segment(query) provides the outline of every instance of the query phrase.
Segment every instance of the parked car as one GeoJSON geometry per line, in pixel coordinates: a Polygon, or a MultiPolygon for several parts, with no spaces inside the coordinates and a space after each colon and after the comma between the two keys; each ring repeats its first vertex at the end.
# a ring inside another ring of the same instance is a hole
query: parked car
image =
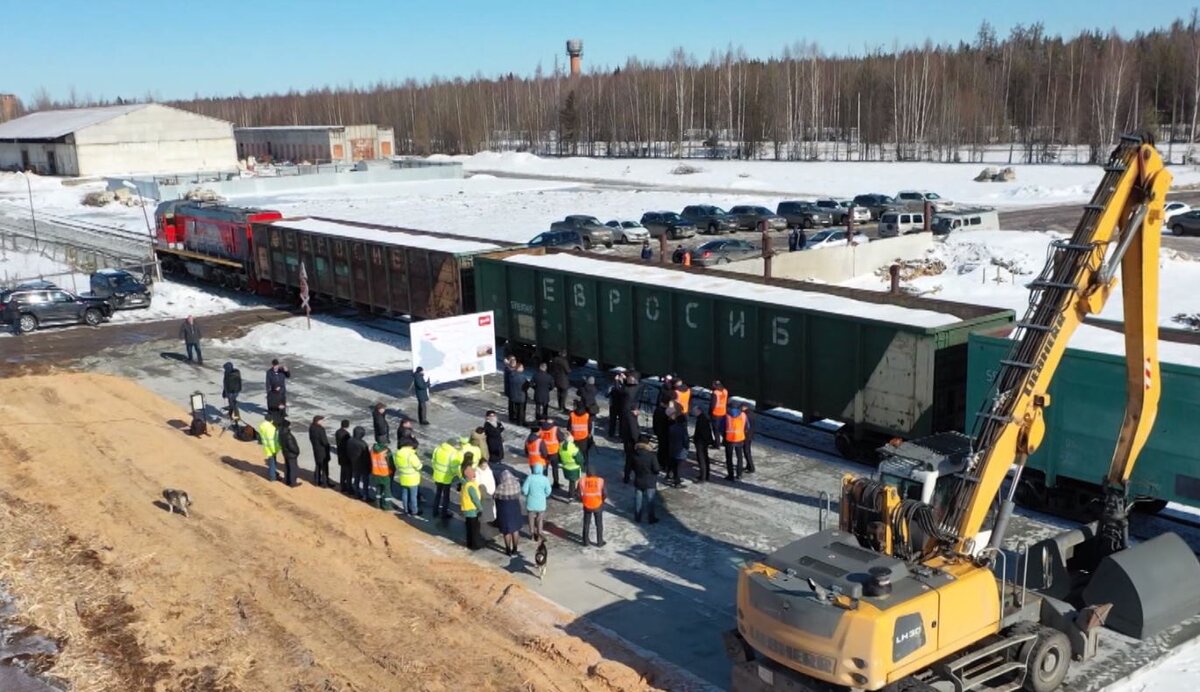
{"type": "Polygon", "coordinates": [[[105,298],[77,295],[46,282],[32,282],[0,293],[0,319],[11,325],[10,304],[15,303],[20,332],[30,332],[44,326],[71,324],[84,324],[96,326],[111,318],[114,309],[105,298]]]}
{"type": "Polygon", "coordinates": [[[604,224],[611,229],[616,242],[625,243],[638,243],[650,239],[650,233],[640,222],[629,220],[610,220],[604,224]]]}
{"type": "Polygon", "coordinates": [[[997,212],[993,209],[981,208],[969,209],[959,208],[955,211],[939,214],[934,216],[930,224],[932,233],[936,235],[944,235],[961,230],[1000,230],[999,221],[997,212]]]}
{"type": "Polygon", "coordinates": [[[526,244],[530,247],[539,247],[563,249],[582,251],[589,249],[590,245],[579,231],[571,230],[551,230],[537,235],[526,244]]]}
{"type": "Polygon", "coordinates": [[[737,231],[737,223],[726,211],[719,207],[712,205],[689,205],[684,208],[680,215],[686,220],[694,225],[701,233],[714,234],[725,232],[731,233],[737,231]]]}
{"type": "Polygon", "coordinates": [[[889,211],[882,215],[878,223],[877,234],[880,238],[889,238],[901,235],[920,232],[924,230],[924,217],[923,213],[907,211],[889,211]]]}
{"type": "Polygon", "coordinates": [[[732,207],[729,211],[729,215],[733,217],[738,228],[748,230],[757,230],[759,223],[765,221],[769,229],[778,231],[787,229],[787,220],[763,206],[739,205],[732,207]]]}
{"type": "Polygon", "coordinates": [[[1200,210],[1192,210],[1177,215],[1169,219],[1168,226],[1171,232],[1176,236],[1193,235],[1200,234],[1200,210]]]}
{"type": "Polygon", "coordinates": [[[585,249],[589,249],[593,246],[600,245],[611,248],[614,242],[614,238],[612,230],[599,221],[596,217],[584,215],[568,215],[564,220],[552,223],[551,230],[557,231],[564,230],[573,230],[579,232],[583,239],[585,245],[585,249]]]}
{"type": "Polygon", "coordinates": [[[821,209],[811,202],[794,200],[781,202],[777,207],[777,213],[784,218],[788,228],[803,228],[810,229],[822,226],[830,226],[833,222],[833,215],[827,210],[821,209]]]}
{"type": "MultiPolygon", "coordinates": [[[[820,231],[809,236],[806,248],[808,250],[819,249],[831,247],[847,246],[847,229],[832,228],[826,230],[820,231]]],[[[867,238],[863,233],[856,231],[854,235],[854,244],[861,244],[867,242],[867,238]]]]}
{"type": "Polygon", "coordinates": [[[1180,202],[1167,202],[1164,207],[1165,219],[1169,220],[1174,216],[1191,211],[1192,209],[1188,204],[1180,202]]]}
{"type": "Polygon", "coordinates": [[[854,223],[864,223],[870,220],[870,212],[864,207],[859,207],[849,200],[833,198],[817,199],[815,204],[818,208],[830,212],[832,219],[832,224],[842,226],[846,225],[848,217],[854,218],[854,223]]]}
{"type": "Polygon", "coordinates": [[[877,193],[859,194],[853,198],[853,203],[858,206],[865,207],[870,213],[871,220],[878,220],[883,213],[898,208],[899,205],[893,197],[886,195],[877,193]]]}
{"type": "MultiPolygon", "coordinates": [[[[709,266],[723,264],[757,257],[761,257],[762,253],[759,247],[747,241],[732,238],[726,239],[711,240],[701,244],[692,250],[692,266],[709,266]]],[[[677,252],[672,255],[672,261],[676,263],[682,263],[682,253],[677,252]]]]}
{"type": "Polygon", "coordinates": [[[117,269],[103,269],[92,274],[90,278],[90,295],[108,299],[114,310],[138,308],[148,308],[151,303],[151,293],[145,280],[140,280],[128,271],[117,269]]]}
{"type": "Polygon", "coordinates": [[[693,237],[696,232],[696,226],[682,218],[678,213],[670,211],[645,212],[641,219],[641,225],[647,229],[652,237],[656,238],[665,235],[670,239],[680,239],[693,237]]]}
{"type": "Polygon", "coordinates": [[[905,208],[911,211],[919,211],[924,212],[924,205],[927,200],[930,204],[934,213],[954,208],[954,202],[941,197],[936,193],[924,190],[902,190],[896,196],[897,202],[905,208]]]}

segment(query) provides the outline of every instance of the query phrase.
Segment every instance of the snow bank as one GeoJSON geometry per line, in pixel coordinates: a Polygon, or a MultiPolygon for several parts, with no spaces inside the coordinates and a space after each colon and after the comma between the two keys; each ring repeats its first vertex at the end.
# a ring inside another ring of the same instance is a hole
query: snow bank
{"type": "Polygon", "coordinates": [[[214,294],[193,286],[167,281],[154,283],[152,290],[152,299],[150,308],[118,311],[113,315],[112,322],[121,323],[176,318],[183,319],[189,315],[198,316],[221,314],[248,308],[260,302],[251,298],[239,300],[214,294]]]}
{"type": "Polygon", "coordinates": [[[325,317],[313,318],[310,331],[307,327],[305,318],[299,317],[256,327],[240,338],[218,342],[219,346],[294,357],[342,373],[375,373],[389,369],[409,369],[412,365],[408,339],[402,336],[376,330],[348,321],[325,317]]]}
{"type": "Polygon", "coordinates": [[[516,255],[506,258],[506,262],[548,268],[593,276],[620,276],[621,280],[656,287],[669,287],[714,295],[724,295],[783,306],[841,315],[852,314],[858,317],[927,328],[949,325],[960,321],[957,317],[937,312],[905,308],[897,305],[868,303],[822,293],[788,289],[719,277],[709,274],[697,274],[671,270],[654,266],[607,262],[603,260],[564,254],[550,255],[516,255]]]}
{"type": "Polygon", "coordinates": [[[1200,677],[1200,640],[1193,640],[1182,645],[1177,649],[1158,661],[1152,666],[1108,687],[1105,692],[1154,692],[1174,690],[1188,690],[1195,686],[1200,677]]]}

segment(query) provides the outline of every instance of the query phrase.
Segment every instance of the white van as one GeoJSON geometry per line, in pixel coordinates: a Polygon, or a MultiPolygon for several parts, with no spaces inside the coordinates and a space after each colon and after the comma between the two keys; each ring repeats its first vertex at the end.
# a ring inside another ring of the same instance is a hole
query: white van
{"type": "Polygon", "coordinates": [[[920,212],[902,211],[894,210],[885,212],[880,216],[877,229],[877,233],[880,238],[887,238],[896,237],[900,235],[920,232],[924,230],[924,214],[920,212]]]}
{"type": "Polygon", "coordinates": [[[953,232],[963,230],[999,230],[998,214],[994,209],[978,208],[946,213],[935,214],[931,223],[931,228],[934,235],[947,235],[953,232]]]}

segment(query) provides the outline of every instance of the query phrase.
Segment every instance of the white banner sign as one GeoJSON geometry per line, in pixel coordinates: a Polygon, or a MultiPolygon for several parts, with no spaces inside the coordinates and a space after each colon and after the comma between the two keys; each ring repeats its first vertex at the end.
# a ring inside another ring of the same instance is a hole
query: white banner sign
{"type": "Polygon", "coordinates": [[[412,323],[410,328],[413,368],[422,367],[428,380],[435,384],[468,378],[497,372],[495,356],[494,312],[484,312],[412,323]]]}

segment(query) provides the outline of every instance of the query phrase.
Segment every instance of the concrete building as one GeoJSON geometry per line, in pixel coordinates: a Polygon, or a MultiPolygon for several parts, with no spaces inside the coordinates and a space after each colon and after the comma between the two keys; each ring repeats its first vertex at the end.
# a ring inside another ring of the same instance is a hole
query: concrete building
{"type": "Polygon", "coordinates": [[[94,176],[134,173],[158,173],[236,170],[236,150],[231,123],[159,104],[130,104],[116,106],[37,112],[0,124],[0,170],[31,170],[43,175],[94,176]]]}
{"type": "Polygon", "coordinates": [[[352,163],[364,160],[388,159],[396,152],[393,129],[370,124],[345,126],[279,126],[234,128],[238,157],[242,159],[252,156],[261,161],[282,161],[320,163],[352,163]]]}

